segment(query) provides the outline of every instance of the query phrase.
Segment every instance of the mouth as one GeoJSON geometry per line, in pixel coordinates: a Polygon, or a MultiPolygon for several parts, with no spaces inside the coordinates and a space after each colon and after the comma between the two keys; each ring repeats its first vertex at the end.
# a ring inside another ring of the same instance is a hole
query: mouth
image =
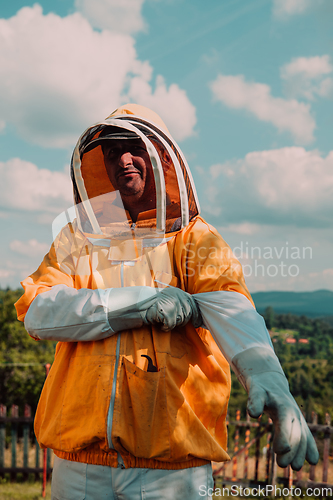
{"type": "Polygon", "coordinates": [[[129,177],[133,175],[141,175],[140,171],[136,169],[127,169],[129,170],[125,170],[118,173],[117,178],[124,178],[129,177]]]}

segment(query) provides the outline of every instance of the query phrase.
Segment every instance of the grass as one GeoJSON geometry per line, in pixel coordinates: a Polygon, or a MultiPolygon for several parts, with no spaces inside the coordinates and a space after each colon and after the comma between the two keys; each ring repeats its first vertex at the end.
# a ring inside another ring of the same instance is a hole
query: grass
{"type": "Polygon", "coordinates": [[[51,483],[47,483],[46,491],[46,495],[43,499],[42,494],[42,482],[28,482],[20,483],[2,482],[0,477],[0,500],[51,500],[51,483]]]}
{"type": "MultiPolygon", "coordinates": [[[[0,500],[51,500],[51,482],[47,483],[46,492],[46,496],[42,498],[42,485],[41,481],[37,482],[13,483],[0,478],[0,500]]],[[[248,500],[262,498],[266,500],[286,500],[286,497],[272,497],[246,496],[248,500]]],[[[303,500],[313,500],[319,497],[310,497],[303,495],[305,496],[298,497],[294,496],[295,499],[300,498],[303,500]]],[[[224,497],[212,495],[213,500],[220,499],[224,497]]],[[[233,498],[237,498],[237,496],[233,496],[233,498]]],[[[246,498],[242,497],[238,496],[238,498],[246,498]]]]}
{"type": "MultiPolygon", "coordinates": [[[[46,497],[42,498],[42,481],[35,481],[34,475],[30,476],[29,481],[24,482],[18,477],[16,482],[10,482],[9,477],[0,478],[0,500],[51,500],[51,483],[47,482],[46,497]]],[[[16,448],[17,455],[16,456],[16,464],[19,468],[23,466],[23,442],[20,438],[16,448]]],[[[29,440],[28,466],[33,467],[36,465],[36,448],[29,440]]],[[[11,446],[8,446],[5,450],[5,467],[11,467],[11,446]]],[[[39,452],[39,460],[38,466],[42,468],[43,462],[43,453],[41,449],[39,452]]],[[[51,455],[51,467],[53,462],[53,452],[51,455]]]]}
{"type": "MultiPolygon", "coordinates": [[[[9,476],[4,479],[0,478],[0,500],[42,500],[42,485],[41,481],[35,482],[33,474],[28,482],[21,482],[19,476],[17,482],[13,483],[9,482],[9,476]]],[[[244,455],[242,454],[237,461],[237,477],[243,477],[244,465],[244,455]]],[[[259,469],[259,479],[264,481],[265,475],[266,459],[261,455],[259,469]]],[[[248,461],[248,477],[254,477],[255,461],[255,457],[250,455],[248,461]]],[[[23,461],[23,450],[22,443],[19,443],[17,449],[17,465],[22,467],[23,461]]],[[[333,484],[333,456],[329,456],[328,481],[329,484],[333,484]]],[[[321,481],[323,473],[323,464],[321,460],[316,467],[316,481],[321,481]]],[[[31,447],[29,451],[29,466],[34,466],[35,462],[35,448],[31,447]]],[[[224,474],[227,477],[232,477],[233,464],[230,461],[226,466],[224,474]]],[[[6,466],[10,466],[11,454],[11,448],[5,449],[5,462],[6,466]]],[[[302,472],[304,480],[308,478],[310,466],[306,463],[303,467],[302,472]]],[[[50,481],[47,485],[45,500],[51,500],[51,488],[50,481]]],[[[261,440],[260,446],[261,452],[267,443],[267,436],[264,436],[261,440]]],[[[281,478],[284,474],[284,470],[278,467],[277,470],[277,476],[281,478]]],[[[239,445],[241,446],[245,437],[241,435],[239,445]]],[[[39,466],[42,466],[42,452],[40,455],[39,466]]],[[[221,465],[213,463],[213,467],[216,468],[221,465]]],[[[221,496],[213,496],[213,499],[222,498],[221,496]]],[[[303,496],[301,500],[306,500],[308,497],[303,496]]],[[[247,499],[256,498],[247,495],[247,499]]],[[[273,500],[280,500],[277,496],[273,500]]],[[[50,462],[53,463],[53,455],[50,462]]],[[[293,472],[294,478],[297,476],[293,472]]],[[[230,452],[232,455],[232,448],[230,452]]],[[[245,498],[244,496],[238,498],[245,498]]]]}

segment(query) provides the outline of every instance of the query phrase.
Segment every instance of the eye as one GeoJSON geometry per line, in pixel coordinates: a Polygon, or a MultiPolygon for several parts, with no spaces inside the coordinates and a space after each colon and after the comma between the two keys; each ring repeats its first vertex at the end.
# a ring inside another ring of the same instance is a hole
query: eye
{"type": "Polygon", "coordinates": [[[120,149],[119,147],[113,147],[109,149],[108,149],[106,153],[107,157],[109,158],[113,158],[119,155],[121,150],[120,149]]]}
{"type": "Polygon", "coordinates": [[[143,147],[138,145],[134,145],[131,147],[131,151],[134,153],[142,154],[142,152],[146,152],[146,149],[143,147]]]}

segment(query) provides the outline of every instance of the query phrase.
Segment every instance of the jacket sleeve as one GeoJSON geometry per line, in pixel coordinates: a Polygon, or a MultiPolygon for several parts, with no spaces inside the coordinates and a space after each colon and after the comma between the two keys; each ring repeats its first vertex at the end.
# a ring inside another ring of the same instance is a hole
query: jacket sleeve
{"type": "Polygon", "coordinates": [[[197,294],[192,295],[198,305],[203,319],[204,325],[210,332],[219,348],[239,378],[241,379],[237,361],[240,355],[246,352],[250,355],[251,353],[258,352],[267,359],[271,371],[276,371],[283,374],[280,364],[276,362],[276,357],[270,337],[263,318],[257,312],[248,299],[244,296],[234,292],[220,291],[197,294]]]}
{"type": "Polygon", "coordinates": [[[32,302],[40,295],[50,291],[55,285],[63,285],[69,289],[75,289],[75,270],[73,260],[68,248],[70,248],[71,243],[69,235],[71,228],[64,229],[52,245],[49,252],[45,256],[42,262],[37,270],[27,278],[21,282],[24,292],[15,305],[18,319],[23,322],[32,302]]]}
{"type": "Polygon", "coordinates": [[[76,288],[75,275],[75,253],[68,250],[72,245],[71,235],[72,231],[68,225],[64,232],[58,237],[36,272],[23,281],[24,294],[15,305],[17,310],[18,319],[25,322],[25,326],[29,334],[36,340],[43,339],[61,341],[83,341],[100,340],[110,336],[117,332],[127,328],[136,328],[142,326],[144,321],[146,308],[152,304],[156,297],[156,289],[148,287],[130,287],[119,290],[110,288],[104,289],[76,288]]]}
{"type": "Polygon", "coordinates": [[[42,293],[35,298],[27,311],[24,322],[26,330],[33,338],[38,339],[75,342],[80,341],[92,341],[104,339],[124,329],[141,327],[144,323],[146,310],[155,300],[157,293],[155,288],[145,287],[127,287],[119,289],[110,288],[93,290],[84,288],[77,290],[64,285],[55,285],[49,291],[42,293]]]}
{"type": "Polygon", "coordinates": [[[216,230],[203,220],[199,220],[185,242],[181,263],[184,286],[185,290],[192,294],[200,309],[205,327],[209,330],[220,350],[231,365],[236,368],[234,361],[241,352],[250,349],[266,350],[267,356],[275,355],[271,341],[263,319],[257,312],[250,294],[246,286],[241,265],[234,255],[231,249],[216,230]]]}
{"type": "Polygon", "coordinates": [[[63,284],[59,284],[51,287],[49,290],[37,295],[32,302],[25,316],[24,323],[29,335],[36,339],[63,341],[82,341],[99,340],[107,337],[115,333],[112,329],[108,321],[108,310],[107,306],[110,289],[104,290],[98,290],[82,289],[78,290],[63,284]]]}
{"type": "Polygon", "coordinates": [[[306,458],[310,464],[317,464],[319,457],[318,451],[312,435],[296,402],[290,392],[288,383],[278,358],[274,352],[264,321],[244,294],[226,290],[222,289],[210,292],[197,293],[193,296],[199,305],[204,324],[210,332],[220,350],[232,367],[238,379],[248,393],[247,411],[251,417],[257,418],[265,412],[273,420],[275,431],[273,445],[274,451],[277,455],[277,462],[280,467],[287,467],[290,463],[293,470],[300,470],[306,458]]]}

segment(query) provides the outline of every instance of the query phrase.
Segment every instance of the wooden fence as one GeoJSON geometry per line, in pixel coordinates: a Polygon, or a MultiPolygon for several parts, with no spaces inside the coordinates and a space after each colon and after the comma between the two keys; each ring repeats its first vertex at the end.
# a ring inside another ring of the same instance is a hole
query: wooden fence
{"type": "MultiPolygon", "coordinates": [[[[291,468],[283,469],[277,467],[274,453],[272,449],[273,433],[273,426],[271,421],[266,419],[250,420],[248,414],[245,420],[241,420],[241,412],[237,410],[235,420],[227,420],[230,445],[228,452],[232,461],[221,464],[213,463],[213,473],[216,486],[220,487],[226,485],[235,484],[250,487],[256,485],[272,485],[281,484],[287,487],[292,485],[303,488],[310,487],[333,487],[333,466],[330,455],[330,441],[333,430],[328,413],[324,425],[318,425],[317,416],[313,413],[312,422],[308,424],[317,442],[320,453],[320,463],[316,466],[304,465],[300,471],[294,473],[291,468]]],[[[24,481],[32,474],[37,478],[46,473],[46,478],[50,478],[52,470],[52,454],[51,450],[44,452],[40,449],[33,433],[33,420],[30,407],[26,404],[20,416],[18,406],[13,405],[10,410],[10,416],[7,415],[7,408],[0,403],[0,477],[9,474],[12,481],[16,481],[18,473],[24,481]]]]}
{"type": "Polygon", "coordinates": [[[33,419],[30,406],[24,405],[23,415],[19,417],[19,409],[17,405],[12,405],[10,412],[10,416],[7,416],[7,407],[0,403],[0,477],[4,477],[6,473],[9,474],[12,482],[16,480],[19,473],[23,480],[27,480],[30,474],[34,474],[35,478],[39,479],[41,475],[46,473],[46,478],[50,479],[52,470],[51,463],[52,452],[48,449],[46,452],[40,449],[33,432],[33,419]]]}
{"type": "Polygon", "coordinates": [[[213,463],[215,486],[220,487],[231,485],[240,485],[244,487],[264,486],[269,485],[275,486],[279,484],[290,489],[292,486],[304,489],[308,487],[315,488],[333,488],[333,463],[331,463],[330,450],[331,435],[333,431],[330,416],[326,414],[325,425],[319,425],[316,414],[312,413],[312,420],[308,425],[316,440],[320,455],[319,463],[315,466],[305,463],[301,470],[296,472],[289,467],[284,469],[277,466],[275,453],[273,451],[273,425],[271,419],[254,421],[247,415],[245,421],[241,421],[241,412],[237,410],[235,420],[228,420],[228,431],[233,443],[228,452],[232,461],[221,464],[213,463]]]}

